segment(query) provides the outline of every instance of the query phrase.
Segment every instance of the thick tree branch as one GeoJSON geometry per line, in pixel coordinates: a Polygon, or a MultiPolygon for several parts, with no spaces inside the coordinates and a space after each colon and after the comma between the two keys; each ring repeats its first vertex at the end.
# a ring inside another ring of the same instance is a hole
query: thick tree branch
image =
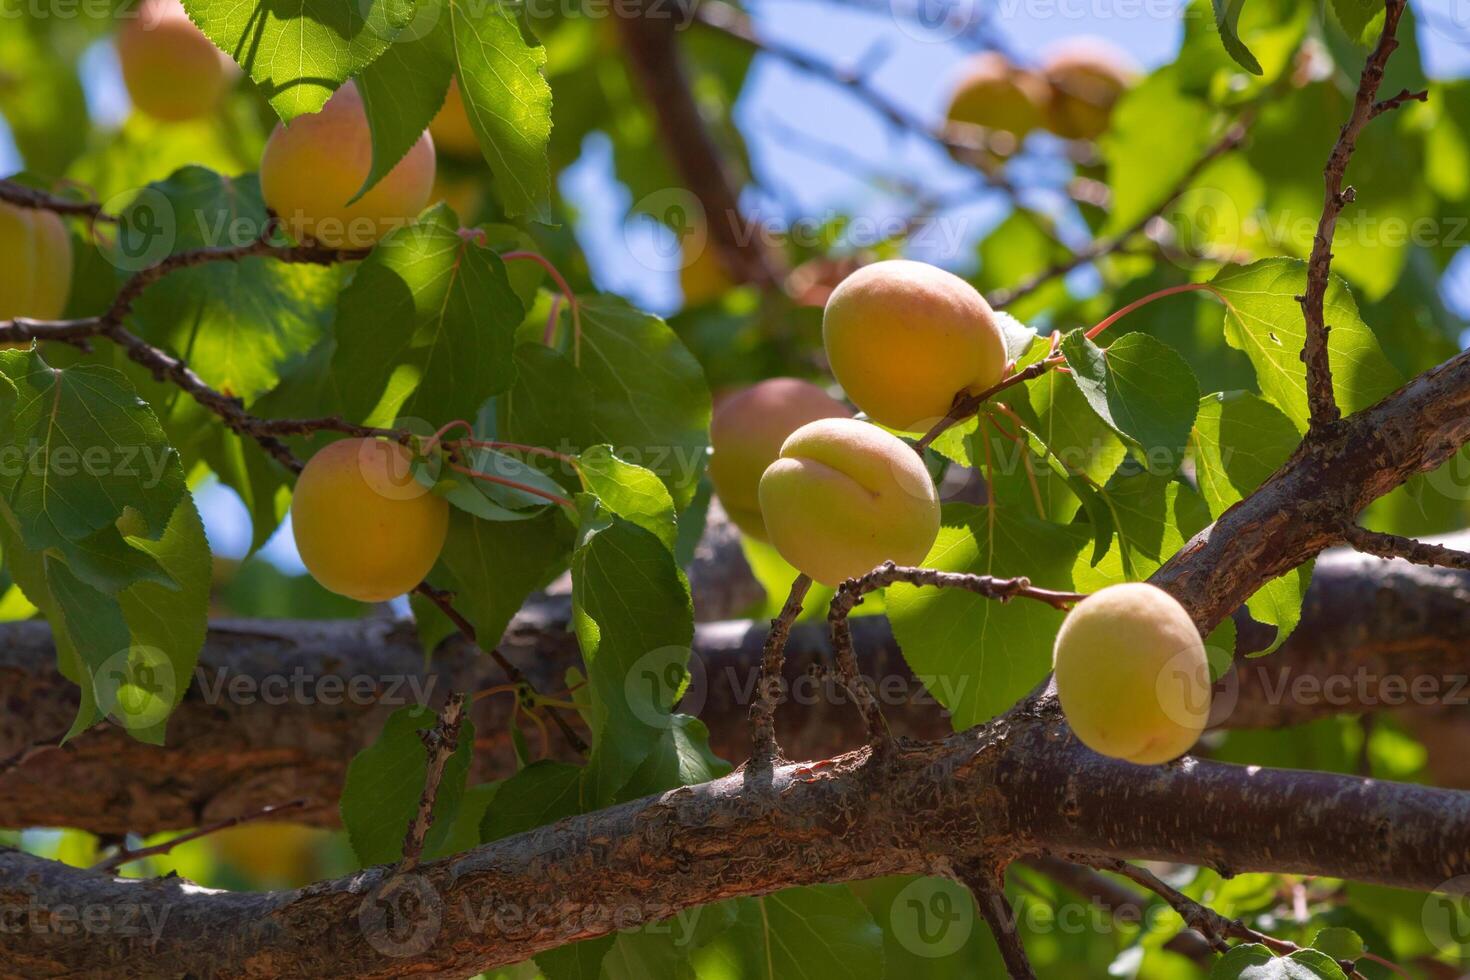
{"type": "Polygon", "coordinates": [[[1362,72],[1351,115],[1342,128],[1324,170],[1325,190],[1324,203],[1308,264],[1308,279],[1305,294],[1299,298],[1307,324],[1302,359],[1307,369],[1307,391],[1312,429],[1320,429],[1337,421],[1341,414],[1335,399],[1328,351],[1330,326],[1325,321],[1325,296],[1329,285],[1333,241],[1338,218],[1347,205],[1355,199],[1355,189],[1344,186],[1345,174],[1361,131],[1374,116],[1409,99],[1407,92],[1381,103],[1374,103],[1388,60],[1398,45],[1396,30],[1407,0],[1386,0],[1385,20],[1378,42],[1368,57],[1362,72]]]}

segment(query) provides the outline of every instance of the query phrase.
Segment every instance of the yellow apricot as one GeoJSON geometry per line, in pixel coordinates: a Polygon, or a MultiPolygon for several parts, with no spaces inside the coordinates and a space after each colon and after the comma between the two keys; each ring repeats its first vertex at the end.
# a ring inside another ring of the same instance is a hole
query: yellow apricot
{"type": "Polygon", "coordinates": [[[432,139],[426,131],[406,154],[367,194],[352,202],[370,172],[372,153],[371,137],[362,99],[354,83],[348,82],[335,92],[320,112],[295,118],[289,126],[278,125],[267,142],[260,166],[260,182],[265,201],[298,240],[311,240],[332,248],[360,248],[369,246],[394,229],[415,219],[429,201],[435,178],[435,153],[432,139]]]}
{"type": "Polygon", "coordinates": [[[73,259],[71,239],[63,221],[53,212],[15,206],[0,202],[0,274],[0,321],[23,317],[41,320],[57,319],[62,314],[70,295],[73,259]]]}
{"type": "Polygon", "coordinates": [[[260,821],[254,821],[213,833],[205,838],[213,855],[255,883],[281,887],[295,887],[314,880],[319,852],[331,842],[332,834],[328,831],[300,824],[260,821]]]}
{"type": "Polygon", "coordinates": [[[1190,617],[1178,601],[1159,587],[1143,583],[1129,583],[1107,587],[1076,604],[1064,621],[1055,641],[1054,668],[1059,699],[1070,727],[1085,745],[1101,754],[1140,764],[1156,764],[1172,760],[1190,749],[1206,725],[1211,701],[1210,674],[1203,641],[1190,617]]]}
{"type": "Polygon", "coordinates": [[[759,504],[759,485],[764,471],[779,455],[786,438],[799,427],[816,419],[851,416],[851,410],[812,382],[791,378],[773,378],[735,392],[716,404],[710,428],[712,454],[708,468],[715,490],[728,515],[747,535],[762,540],[768,539],[759,504]]]}
{"type": "Polygon", "coordinates": [[[135,108],[164,121],[181,121],[200,117],[213,110],[238,73],[232,61],[190,20],[180,0],[144,0],[120,25],[116,38],[116,47],[124,82],[135,108]]]}
{"type": "Polygon", "coordinates": [[[387,600],[412,590],[430,571],[438,558],[448,530],[449,504],[416,481],[411,472],[412,454],[398,443],[372,439],[345,439],[328,445],[313,456],[297,480],[291,506],[294,537],[302,560],[313,577],[330,591],[366,602],[387,600]]]}
{"type": "Polygon", "coordinates": [[[451,79],[443,104],[429,124],[429,130],[437,149],[454,156],[477,158],[482,155],[478,139],[468,118],[457,79],[451,79]]]}
{"type": "Polygon", "coordinates": [[[1136,77],[1128,56],[1107,42],[1093,37],[1072,42],[1054,49],[1045,61],[1042,71],[1052,90],[1048,105],[1046,128],[1057,135],[1070,139],[1096,139],[1107,130],[1114,105],[1136,77]]]}
{"type": "Polygon", "coordinates": [[[911,566],[924,560],[938,535],[940,512],[935,488],[920,457],[905,442],[873,425],[850,418],[829,418],[807,423],[787,437],[779,457],[762,475],[758,496],[769,540],[787,562],[823,585],[834,587],[849,578],[862,575],[887,560],[911,566]]]}
{"type": "Polygon", "coordinates": [[[849,398],[874,420],[899,431],[922,431],[945,416],[957,392],[979,392],[999,381],[1006,367],[1006,347],[997,317],[980,293],[959,277],[926,263],[893,259],[867,266],[845,279],[832,294],[824,313],[823,338],[830,367],[849,398]]]}
{"type": "Polygon", "coordinates": [[[1029,71],[1014,65],[1003,55],[996,52],[983,52],[968,61],[955,87],[947,115],[948,121],[973,125],[1010,133],[1019,139],[1042,125],[1050,92],[1046,82],[1029,71]]]}

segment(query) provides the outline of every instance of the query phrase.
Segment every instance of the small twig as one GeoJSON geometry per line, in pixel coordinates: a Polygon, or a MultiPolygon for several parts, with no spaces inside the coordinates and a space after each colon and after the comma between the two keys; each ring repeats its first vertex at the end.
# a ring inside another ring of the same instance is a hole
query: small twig
{"type": "MultiPolygon", "coordinates": [[[[1231,919],[1183,894],[1146,869],[1126,861],[1117,860],[1094,865],[1125,877],[1160,897],[1193,929],[1202,935],[1216,951],[1223,954],[1229,950],[1228,938],[1263,945],[1277,955],[1286,956],[1299,951],[1303,948],[1290,941],[1277,938],[1253,929],[1238,919],[1231,919]]],[[[1353,980],[1364,980],[1352,961],[1339,961],[1340,968],[1353,980]]]]}
{"type": "Polygon", "coordinates": [[[457,693],[449,697],[434,728],[421,734],[427,753],[427,762],[424,787],[416,813],[407,830],[403,847],[403,856],[398,866],[400,872],[410,871],[418,865],[428,833],[433,823],[433,813],[445,765],[457,750],[465,700],[464,695],[457,693]]]}
{"type": "MultiPolygon", "coordinates": [[[[469,642],[478,646],[479,642],[474,626],[454,607],[451,594],[424,581],[414,591],[435,605],[469,642]]],[[[546,706],[542,709],[549,715],[573,750],[579,754],[586,755],[589,749],[586,743],[554,707],[546,706]]],[[[492,647],[487,652],[512,683],[524,686],[534,692],[534,687],[521,669],[513,663],[497,648],[492,647]]]]}
{"type": "Polygon", "coordinates": [[[749,714],[753,741],[752,762],[758,764],[773,764],[781,759],[781,751],[776,737],[774,720],[776,704],[780,694],[783,672],[785,647],[792,626],[802,611],[805,599],[813,583],[812,578],[800,573],[793,582],[787,598],[778,616],[772,622],[764,644],[754,700],[749,714]]]}
{"type": "Polygon", "coordinates": [[[306,807],[310,801],[302,798],[287,803],[268,806],[257,811],[208,824],[158,844],[136,849],[124,849],[92,866],[92,871],[110,871],[129,863],[166,853],[178,846],[239,825],[276,816],[306,807]]]}
{"type": "Polygon", "coordinates": [[[1427,90],[1421,90],[1417,92],[1412,92],[1407,89],[1403,89],[1397,95],[1374,103],[1370,116],[1370,120],[1386,112],[1396,109],[1410,101],[1428,102],[1429,94],[1427,90]]]}
{"type": "Polygon", "coordinates": [[[1344,539],[1358,551],[1388,559],[1400,558],[1415,564],[1466,570],[1470,570],[1470,553],[1460,551],[1432,543],[1421,542],[1407,537],[1369,530],[1357,525],[1349,525],[1344,532],[1344,539]]]}
{"type": "Polygon", "coordinates": [[[983,391],[973,395],[961,393],[956,396],[947,415],[932,427],[915,445],[916,450],[921,453],[946,430],[973,415],[984,402],[1007,389],[1034,379],[1061,363],[1060,358],[1047,358],[1010,375],[983,391]]]}
{"type": "Polygon", "coordinates": [[[868,594],[898,582],[921,586],[962,589],[1003,603],[1018,597],[1041,601],[1063,611],[1086,596],[1078,593],[1052,591],[1035,587],[1024,577],[1007,579],[900,565],[887,561],[860,577],[848,579],[839,585],[831,602],[828,618],[832,646],[842,684],[856,697],[871,740],[880,744],[888,739],[888,729],[879,704],[859,675],[849,621],[852,612],[868,594]]]}
{"type": "Polygon", "coordinates": [[[983,917],[992,931],[1008,973],[1012,980],[1036,980],[1036,975],[1027,956],[1018,931],[1013,911],[1003,891],[1003,871],[973,862],[955,864],[954,871],[956,878],[970,890],[983,917]]]}
{"type": "Polygon", "coordinates": [[[1239,146],[1245,140],[1251,120],[1248,116],[1231,125],[1220,139],[1208,149],[1162,197],[1156,206],[1127,229],[1110,238],[1097,240],[1087,247],[1077,251],[1070,257],[1054,264],[1009,290],[1001,289],[991,292],[988,298],[996,308],[1005,307],[1034,292],[1050,281],[1065,275],[1082,266],[1118,251],[1141,232],[1184,192],[1210,163],[1239,146]]]}
{"type": "Polygon", "coordinates": [[[1405,92],[1382,103],[1374,103],[1389,58],[1398,45],[1395,33],[1407,0],[1386,0],[1385,21],[1377,44],[1368,57],[1362,72],[1351,115],[1342,128],[1324,169],[1324,203],[1308,264],[1306,291],[1298,298],[1305,320],[1305,339],[1301,358],[1305,365],[1310,430],[1320,430],[1336,422],[1342,416],[1335,399],[1329,356],[1328,338],[1330,327],[1325,321],[1325,295],[1329,285],[1333,243],[1337,221],[1344,208],[1355,199],[1355,189],[1343,187],[1346,171],[1363,128],[1375,116],[1408,100],[1410,96],[1405,92]]]}
{"type": "Polygon", "coordinates": [[[59,215],[83,216],[95,221],[116,222],[116,217],[103,211],[101,204],[94,202],[81,202],[61,197],[8,180],[0,180],[0,201],[24,208],[49,211],[59,215]]]}

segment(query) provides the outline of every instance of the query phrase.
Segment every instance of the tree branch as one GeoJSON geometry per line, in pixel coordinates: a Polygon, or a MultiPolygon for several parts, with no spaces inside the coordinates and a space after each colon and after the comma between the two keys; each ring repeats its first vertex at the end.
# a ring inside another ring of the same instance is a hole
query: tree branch
{"type": "Polygon", "coordinates": [[[760,670],[756,683],[755,698],[750,710],[752,741],[751,761],[758,765],[768,765],[782,759],[781,751],[775,732],[774,718],[776,705],[781,693],[785,648],[793,624],[802,612],[804,601],[813,583],[812,578],[800,573],[792,584],[782,609],[773,621],[763,644],[760,670]]]}
{"type": "Polygon", "coordinates": [[[1347,542],[1359,551],[1384,558],[1400,558],[1415,564],[1470,570],[1470,553],[1431,543],[1422,542],[1403,536],[1368,530],[1356,524],[1351,524],[1343,531],[1347,542]]]}
{"type": "Polygon", "coordinates": [[[1406,92],[1380,104],[1374,102],[1389,58],[1398,45],[1395,34],[1407,0],[1386,0],[1385,21],[1377,44],[1368,57],[1362,72],[1351,115],[1342,128],[1324,170],[1325,193],[1323,207],[1308,264],[1308,279],[1305,294],[1298,298],[1304,313],[1306,329],[1302,359],[1307,369],[1307,391],[1312,429],[1321,429],[1337,421],[1341,414],[1334,397],[1328,338],[1330,327],[1325,321],[1325,295],[1329,284],[1333,242],[1338,218],[1347,205],[1355,199],[1355,189],[1343,187],[1346,171],[1363,127],[1375,116],[1406,101],[1410,96],[1406,92]]]}
{"type": "Polygon", "coordinates": [[[445,765],[458,749],[465,699],[461,693],[450,696],[440,714],[437,724],[422,736],[427,754],[424,788],[414,817],[408,829],[403,846],[403,857],[398,866],[398,873],[408,873],[418,866],[426,838],[433,822],[433,813],[445,765]]]}
{"type": "Polygon", "coordinates": [[[970,889],[980,911],[995,939],[1008,973],[1012,980],[1036,980],[1036,976],[1028,958],[1017,929],[1013,911],[1004,893],[1003,884],[1004,870],[987,867],[983,862],[967,861],[955,865],[955,878],[970,889]]]}

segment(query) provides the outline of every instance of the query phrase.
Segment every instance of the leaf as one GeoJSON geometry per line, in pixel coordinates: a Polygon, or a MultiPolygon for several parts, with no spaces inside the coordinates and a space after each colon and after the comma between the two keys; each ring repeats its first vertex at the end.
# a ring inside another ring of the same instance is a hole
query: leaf
{"type": "Polygon", "coordinates": [[[1365,949],[1364,939],[1351,929],[1339,926],[1321,929],[1312,940],[1311,946],[1327,954],[1338,961],[1355,961],[1363,956],[1365,949]]]}
{"type": "Polygon", "coordinates": [[[579,795],[583,769],[579,766],[548,760],[533,763],[502,782],[486,811],[480,827],[480,842],[488,843],[531,830],[582,812],[579,795]]]}
{"type": "MultiPolygon", "coordinates": [[[[977,284],[983,294],[998,288],[1012,287],[1042,273],[1068,259],[1069,253],[1040,216],[1030,211],[1016,210],[988,234],[979,245],[980,270],[977,284]]],[[[1011,306],[1008,310],[1023,319],[1058,308],[1067,297],[1068,293],[1064,279],[1057,277],[1011,306]]],[[[1016,359],[1021,355],[1013,349],[1008,352],[1008,359],[1016,359]]],[[[1002,313],[1006,320],[1019,327],[1019,322],[1002,313]]]]}
{"type": "Polygon", "coordinates": [[[1192,435],[1198,484],[1213,516],[1219,517],[1225,510],[1255,490],[1286,461],[1301,440],[1296,427],[1277,407],[1256,395],[1245,391],[1207,395],[1200,402],[1192,435]]]}
{"type": "MultiPolygon", "coordinates": [[[[906,661],[932,694],[950,712],[957,731],[989,719],[1010,706],[1047,675],[1051,665],[1052,640],[1064,614],[1040,602],[999,603],[967,592],[896,585],[887,591],[888,614],[906,661]]],[[[989,524],[984,508],[950,504],[943,509],[940,535],[923,566],[951,571],[1011,577],[1025,575],[1042,588],[1071,589],[1073,564],[1089,537],[1084,528],[1057,525],[1015,514],[989,524]]]]}
{"type": "Polygon", "coordinates": [[[1182,464],[1199,399],[1198,385],[1187,363],[1177,352],[1152,336],[1136,332],[1125,334],[1104,350],[1095,346],[1080,328],[1067,334],[1061,345],[1076,384],[1094,413],[1141,451],[1141,460],[1151,472],[1171,473],[1182,464]]]}
{"type": "Polygon", "coordinates": [[[0,103],[0,112],[19,152],[32,171],[60,176],[84,149],[90,129],[85,94],[74,62],[62,56],[41,32],[14,22],[18,10],[0,10],[0,19],[8,21],[8,29],[0,33],[0,103]]]}
{"type": "Polygon", "coordinates": [[[514,334],[525,313],[508,280],[500,256],[460,235],[452,212],[441,203],[416,222],[390,233],[360,265],[352,281],[340,294],[332,370],[343,393],[347,414],[368,424],[391,423],[407,414],[427,421],[434,428],[457,419],[473,419],[483,401],[509,388],[515,378],[514,334]]]}
{"type": "Polygon", "coordinates": [[[728,929],[708,942],[698,955],[702,975],[757,977],[767,980],[822,980],[838,976],[848,980],[880,980],[885,976],[884,935],[862,903],[843,885],[821,885],[783,890],[762,898],[737,900],[737,921],[728,929]]]}
{"type": "Polygon", "coordinates": [[[337,0],[298,0],[293,4],[241,3],[230,0],[188,0],[185,8],[202,31],[241,66],[283,121],[288,122],[301,114],[318,112],[335,89],[382,54],[401,28],[409,24],[414,12],[414,0],[363,0],[346,4],[337,0]]]}
{"type": "Polygon", "coordinates": [[[663,321],[610,296],[581,299],[583,330],[580,366],[573,358],[539,345],[522,344],[516,351],[517,382],[504,400],[501,421],[505,439],[574,453],[599,444],[609,444],[619,458],[655,472],[664,482],[679,509],[691,500],[705,466],[711,402],[702,367],[663,321]]]}
{"type": "Polygon", "coordinates": [[[1245,0],[1212,0],[1216,26],[1223,46],[1235,61],[1253,75],[1263,75],[1261,64],[1240,39],[1238,32],[1238,23],[1245,0]]]}
{"type": "MultiPolygon", "coordinates": [[[[427,751],[419,733],[438,724],[438,714],[424,705],[409,705],[390,714],[375,742],[355,755],[349,764],[340,801],[342,820],[355,854],[363,865],[387,864],[401,860],[406,833],[418,810],[427,777],[427,751]]],[[[442,856],[441,847],[451,831],[463,796],[474,743],[474,725],[467,717],[462,721],[455,753],[446,761],[433,810],[433,823],[425,839],[424,857],[442,856]]]]}
{"type": "Polygon", "coordinates": [[[62,554],[72,572],[93,588],[108,595],[114,595],[136,582],[148,580],[172,589],[174,582],[147,553],[128,544],[116,527],[105,527],[82,542],[65,542],[62,547],[62,554]]]}
{"type": "Polygon", "coordinates": [[[1320,951],[1312,949],[1299,950],[1286,957],[1277,958],[1264,945],[1248,944],[1235,947],[1216,962],[1210,973],[1211,980],[1346,980],[1345,975],[1335,961],[1320,951]]]}
{"type": "Polygon", "coordinates": [[[138,512],[150,537],[162,535],[185,489],[177,451],[168,445],[156,416],[118,371],[90,364],[61,370],[50,368],[37,351],[0,351],[0,371],[8,379],[0,389],[0,446],[6,447],[0,470],[0,496],[13,512],[26,547],[37,551],[87,539],[114,523],[130,508],[138,512]]]}
{"type": "Polygon", "coordinates": [[[585,450],[580,457],[580,468],[589,488],[609,511],[653,534],[672,551],[678,534],[674,504],[668,491],[656,474],[642,467],[619,459],[610,446],[602,445],[585,450]]]}
{"type": "Polygon", "coordinates": [[[1366,35],[1368,26],[1379,19],[1384,12],[1384,7],[1369,0],[1333,0],[1332,7],[1339,21],[1350,38],[1359,43],[1367,43],[1369,39],[1366,35]]]}
{"type": "Polygon", "coordinates": [[[623,796],[630,799],[638,798],[676,787],[704,783],[727,774],[732,766],[714,754],[708,743],[709,735],[707,727],[698,718],[684,714],[674,714],[658,742],[622,791],[623,796]]]}
{"type": "Polygon", "coordinates": [[[1277,650],[1289,637],[1300,621],[1303,602],[1310,584],[1314,563],[1310,561],[1268,582],[1247,600],[1246,607],[1251,616],[1259,622],[1277,627],[1277,634],[1266,649],[1252,653],[1251,656],[1264,656],[1277,650]]]}
{"type": "MultiPolygon", "coordinates": [[[[336,300],[341,270],[256,257],[233,262],[214,262],[174,271],[147,289],[134,304],[130,323],[144,339],[177,353],[211,386],[248,402],[275,386],[286,363],[304,355],[326,332],[336,300]]],[[[255,175],[231,179],[194,165],[179,170],[164,181],[152,183],[122,215],[118,243],[112,251],[124,269],[133,269],[138,262],[200,248],[245,245],[259,236],[269,217],[255,175]]]]}
{"type": "Polygon", "coordinates": [[[1108,236],[1123,233],[1164,204],[1160,195],[1186,177],[1213,140],[1211,123],[1215,113],[1207,103],[1182,91],[1179,65],[1160,69],[1123,95],[1113,112],[1108,133],[1101,138],[1100,145],[1107,164],[1113,202],[1101,233],[1108,236]],[[1158,124],[1161,119],[1171,120],[1168,126],[1158,124]]]}
{"type": "MultiPolygon", "coordinates": [[[[1255,367],[1260,391],[1287,415],[1300,432],[1306,432],[1308,417],[1305,366],[1300,358],[1305,338],[1305,321],[1296,297],[1305,293],[1306,264],[1292,259],[1266,259],[1244,267],[1225,267],[1211,282],[1226,307],[1225,332],[1229,344],[1245,352],[1255,367]]],[[[1337,401],[1345,415],[1372,405],[1396,389],[1402,380],[1380,349],[1377,339],[1359,316],[1355,302],[1345,285],[1335,278],[1330,283],[1325,298],[1325,319],[1331,329],[1328,338],[1329,358],[1337,401]]]]}
{"type": "Polygon", "coordinates": [[[686,669],[693,635],[693,610],[687,584],[666,546],[648,531],[614,516],[589,528],[584,521],[584,536],[572,559],[573,622],[586,664],[594,740],[583,792],[589,806],[604,806],[615,801],[673,723],[671,713],[674,694],[665,684],[651,688],[641,683],[640,666],[651,661],[686,669]]]}
{"type": "Polygon", "coordinates": [[[571,551],[571,529],[557,511],[548,511],[522,522],[484,521],[458,509],[451,511],[450,527],[433,580],[457,594],[456,607],[474,625],[480,642],[488,648],[496,644],[515,613],[533,591],[543,587],[564,568],[571,551]]]}
{"type": "Polygon", "coordinates": [[[496,193],[509,216],[528,214],[539,220],[549,220],[550,178],[547,149],[551,128],[552,91],[542,74],[547,55],[514,5],[463,0],[448,0],[450,25],[462,101],[495,180],[496,193]]]}

